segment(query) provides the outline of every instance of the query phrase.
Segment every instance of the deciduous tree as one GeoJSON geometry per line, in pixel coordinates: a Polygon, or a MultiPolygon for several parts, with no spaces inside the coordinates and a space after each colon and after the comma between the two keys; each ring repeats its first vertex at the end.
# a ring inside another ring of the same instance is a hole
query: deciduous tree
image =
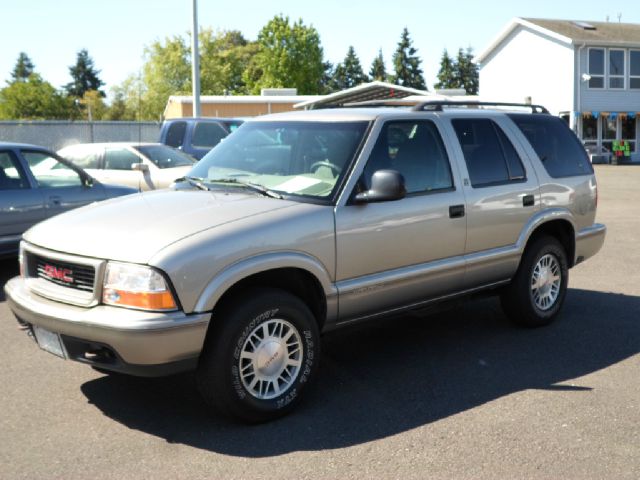
{"type": "Polygon", "coordinates": [[[301,19],[292,24],[287,16],[277,15],[260,31],[257,42],[258,49],[251,66],[247,71],[244,78],[252,93],[259,93],[262,88],[275,88],[279,87],[296,88],[299,94],[317,94],[321,87],[324,73],[323,53],[318,32],[314,27],[304,25],[301,19]]]}
{"type": "Polygon", "coordinates": [[[37,73],[31,73],[26,81],[15,81],[0,91],[0,119],[27,119],[34,120],[57,119],[66,119],[74,117],[73,101],[57,90],[37,73]]]}

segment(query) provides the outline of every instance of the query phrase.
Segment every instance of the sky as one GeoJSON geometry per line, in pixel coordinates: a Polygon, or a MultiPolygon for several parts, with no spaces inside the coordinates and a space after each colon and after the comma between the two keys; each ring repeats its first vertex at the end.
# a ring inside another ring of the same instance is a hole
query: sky
{"type": "MultiPolygon", "coordinates": [[[[210,27],[216,30],[240,30],[247,39],[255,40],[261,28],[275,15],[284,14],[292,20],[302,19],[305,25],[312,25],[318,30],[326,59],[335,64],[343,60],[350,45],[354,46],[365,72],[369,71],[373,59],[381,48],[388,71],[392,70],[391,58],[404,27],[408,28],[413,44],[421,58],[427,86],[431,89],[436,78],[443,49],[455,56],[459,48],[472,47],[476,55],[484,50],[513,17],[526,17],[602,21],[617,22],[619,13],[623,23],[640,23],[640,5],[637,0],[527,0],[499,0],[495,1],[449,0],[316,0],[243,1],[198,0],[198,22],[201,27],[210,27]]],[[[75,63],[77,52],[85,47],[92,58],[107,91],[132,74],[138,74],[143,63],[144,47],[154,41],[177,35],[187,35],[191,28],[192,0],[0,0],[0,14],[3,20],[0,30],[0,87],[8,80],[20,52],[26,52],[43,78],[59,88],[71,81],[68,67],[75,63]]]]}

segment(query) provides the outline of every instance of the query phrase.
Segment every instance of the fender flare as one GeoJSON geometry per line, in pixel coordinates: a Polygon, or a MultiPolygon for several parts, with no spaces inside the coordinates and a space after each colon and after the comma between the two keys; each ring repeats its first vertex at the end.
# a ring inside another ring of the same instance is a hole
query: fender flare
{"type": "Polygon", "coordinates": [[[317,279],[321,286],[327,299],[327,313],[329,314],[331,304],[336,302],[332,302],[331,299],[337,299],[337,289],[332,281],[329,273],[321,262],[314,257],[298,252],[273,252],[259,255],[241,260],[224,268],[213,277],[201,293],[193,311],[198,312],[212,311],[219,300],[229,289],[238,282],[252,275],[271,270],[282,268],[296,268],[307,271],[317,279]]]}

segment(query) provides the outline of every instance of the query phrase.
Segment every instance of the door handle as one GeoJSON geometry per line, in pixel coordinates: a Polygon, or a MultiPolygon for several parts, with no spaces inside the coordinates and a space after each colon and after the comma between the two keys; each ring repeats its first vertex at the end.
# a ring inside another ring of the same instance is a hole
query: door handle
{"type": "Polygon", "coordinates": [[[49,204],[52,206],[56,207],[61,205],[62,200],[60,196],[54,195],[56,196],[49,196],[49,204]]]}
{"type": "Polygon", "coordinates": [[[534,199],[534,195],[524,195],[522,200],[524,208],[525,207],[534,206],[535,201],[534,199]]]}
{"type": "Polygon", "coordinates": [[[449,206],[449,217],[452,218],[457,218],[464,217],[465,213],[465,208],[463,204],[459,205],[457,205],[449,206]]]}

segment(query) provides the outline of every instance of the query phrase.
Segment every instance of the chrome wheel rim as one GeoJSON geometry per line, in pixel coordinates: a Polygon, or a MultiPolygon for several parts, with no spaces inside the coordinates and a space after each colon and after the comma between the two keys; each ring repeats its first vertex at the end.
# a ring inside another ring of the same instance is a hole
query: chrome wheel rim
{"type": "Polygon", "coordinates": [[[278,319],[271,319],[257,326],[248,336],[242,348],[239,360],[239,368],[241,380],[244,387],[254,398],[266,400],[280,396],[288,390],[297,378],[302,364],[303,348],[302,339],[296,328],[286,320],[278,319]]]}
{"type": "Polygon", "coordinates": [[[533,270],[531,281],[531,292],[535,305],[541,310],[546,311],[553,307],[557,300],[560,292],[561,280],[561,268],[559,262],[555,256],[551,254],[546,254],[540,258],[533,270]]]}

